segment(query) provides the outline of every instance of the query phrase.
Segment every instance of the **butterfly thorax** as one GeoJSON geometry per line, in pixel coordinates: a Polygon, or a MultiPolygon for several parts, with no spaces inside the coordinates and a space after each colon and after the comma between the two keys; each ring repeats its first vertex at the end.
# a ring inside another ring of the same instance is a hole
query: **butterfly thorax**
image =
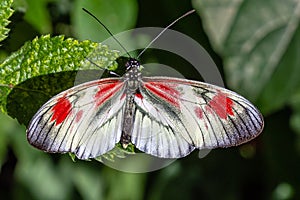
{"type": "Polygon", "coordinates": [[[130,59],[126,64],[126,68],[127,72],[125,73],[124,78],[127,85],[126,86],[126,100],[124,112],[124,117],[122,125],[122,134],[121,139],[120,141],[124,148],[128,147],[127,146],[131,141],[131,134],[135,116],[134,116],[136,111],[136,107],[134,103],[134,98],[137,93],[139,93],[139,84],[142,82],[140,81],[142,77],[140,70],[140,66],[139,62],[135,59],[130,59]]]}
{"type": "Polygon", "coordinates": [[[140,65],[138,61],[134,59],[130,59],[126,64],[126,71],[127,71],[124,76],[125,82],[126,80],[127,85],[126,90],[127,88],[127,94],[134,93],[135,93],[139,86],[139,85],[141,78],[140,65]]]}

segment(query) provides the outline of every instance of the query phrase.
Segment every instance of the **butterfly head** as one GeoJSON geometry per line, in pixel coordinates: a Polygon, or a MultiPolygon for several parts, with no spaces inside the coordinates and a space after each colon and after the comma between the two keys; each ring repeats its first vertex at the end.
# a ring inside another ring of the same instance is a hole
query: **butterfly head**
{"type": "Polygon", "coordinates": [[[140,65],[139,61],[137,59],[131,58],[126,62],[126,69],[127,71],[135,69],[139,70],[141,66],[140,65]]]}

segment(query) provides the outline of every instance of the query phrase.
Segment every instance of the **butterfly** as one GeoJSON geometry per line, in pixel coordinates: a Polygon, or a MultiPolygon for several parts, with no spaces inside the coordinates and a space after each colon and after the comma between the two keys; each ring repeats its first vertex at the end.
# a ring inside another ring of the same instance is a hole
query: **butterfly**
{"type": "Polygon", "coordinates": [[[262,131],[264,124],[263,118],[258,109],[245,98],[234,92],[218,86],[202,82],[178,78],[158,76],[150,77],[143,77],[141,70],[141,65],[137,59],[129,58],[125,65],[126,73],[120,77],[105,78],[84,83],[71,88],[60,93],[53,97],[41,107],[33,117],[27,129],[27,139],[31,145],[47,152],[60,153],[72,152],[80,159],[84,160],[98,157],[113,149],[118,142],[124,147],[131,143],[142,152],[161,158],[180,158],[189,154],[195,149],[210,149],[240,145],[258,136],[262,131]]]}
{"type": "Polygon", "coordinates": [[[86,159],[95,158],[106,153],[115,147],[116,143],[120,142],[124,147],[131,142],[140,150],[148,154],[164,158],[178,158],[186,156],[195,149],[211,149],[219,147],[229,147],[244,143],[254,138],[262,131],[264,123],[262,115],[248,100],[234,92],[221,87],[202,82],[170,77],[143,77],[138,60],[130,58],[126,65],[127,71],[123,77],[107,78],[91,81],[71,88],[53,97],[40,108],[31,121],[27,131],[27,137],[30,144],[47,152],[72,152],[80,159],[86,159]]]}

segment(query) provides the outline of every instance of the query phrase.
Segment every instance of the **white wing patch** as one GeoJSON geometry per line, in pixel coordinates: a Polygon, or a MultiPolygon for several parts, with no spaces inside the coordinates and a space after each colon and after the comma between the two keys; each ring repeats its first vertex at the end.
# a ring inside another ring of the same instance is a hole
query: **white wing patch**
{"type": "Polygon", "coordinates": [[[147,153],[158,157],[169,158],[173,158],[178,157],[178,155],[184,156],[188,154],[195,149],[180,135],[175,133],[181,132],[184,127],[179,123],[175,113],[170,113],[166,112],[166,105],[160,104],[156,104],[159,103],[149,96],[145,96],[142,99],[137,97],[134,99],[137,105],[133,130],[131,138],[132,142],[136,147],[142,151],[147,153]]]}
{"type": "Polygon", "coordinates": [[[93,81],[79,85],[63,92],[54,97],[42,106],[31,121],[27,131],[27,137],[30,144],[48,152],[74,152],[78,158],[83,159],[93,158],[103,154],[112,149],[120,140],[122,129],[123,106],[125,102],[124,93],[125,90],[124,83],[118,79],[111,78],[93,81]]]}

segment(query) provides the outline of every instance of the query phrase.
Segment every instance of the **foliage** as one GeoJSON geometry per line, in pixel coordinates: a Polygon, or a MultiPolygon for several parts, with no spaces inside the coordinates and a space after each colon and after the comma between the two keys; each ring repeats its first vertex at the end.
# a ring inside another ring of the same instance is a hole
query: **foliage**
{"type": "MultiPolygon", "coordinates": [[[[192,8],[189,1],[176,2],[169,0],[153,3],[153,1],[118,0],[108,3],[103,0],[82,0],[68,1],[44,0],[40,1],[28,0],[14,2],[15,13],[12,18],[12,0],[0,0],[0,55],[2,60],[0,66],[0,165],[0,196],[9,199],[168,199],[296,199],[300,197],[299,155],[300,151],[300,83],[299,36],[300,2],[291,0],[244,1],[226,0],[193,0],[192,4],[198,14],[178,22],[173,28],[191,36],[206,48],[225,75],[226,83],[230,89],[237,91],[253,102],[265,114],[266,126],[261,136],[253,142],[235,148],[215,150],[200,161],[196,152],[159,171],[146,174],[129,174],[115,171],[96,161],[72,161],[68,155],[50,155],[33,149],[26,141],[25,127],[17,123],[26,125],[37,109],[54,94],[73,86],[78,79],[78,74],[83,70],[85,75],[89,74],[94,75],[98,67],[118,71],[116,59],[120,54],[104,45],[86,40],[101,41],[109,36],[93,19],[81,10],[83,6],[99,17],[114,34],[138,26],[165,26],[177,17],[192,8]],[[24,14],[24,19],[17,16],[24,14]],[[81,40],[72,39],[76,36],[81,40]],[[203,31],[199,16],[203,24],[203,31]]],[[[182,63],[164,52],[156,52],[149,49],[142,58],[147,61],[158,60],[178,67],[182,63]]]]}
{"type": "MultiPolygon", "coordinates": [[[[35,76],[69,70],[77,70],[85,56],[95,48],[97,44],[87,41],[81,42],[71,39],[64,40],[63,36],[49,38],[51,37],[48,35],[35,39],[31,42],[28,42],[16,52],[12,54],[3,61],[0,66],[0,82],[1,86],[0,90],[1,98],[1,110],[4,111],[6,106],[6,100],[7,96],[12,89],[14,87],[20,83],[35,76]]],[[[47,89],[43,87],[43,92],[47,93],[47,89]]]]}
{"type": "Polygon", "coordinates": [[[9,23],[9,22],[8,18],[13,14],[13,10],[10,7],[13,1],[14,0],[4,0],[0,2],[0,41],[4,40],[6,38],[9,31],[8,27],[7,29],[6,27],[9,23]]]}

